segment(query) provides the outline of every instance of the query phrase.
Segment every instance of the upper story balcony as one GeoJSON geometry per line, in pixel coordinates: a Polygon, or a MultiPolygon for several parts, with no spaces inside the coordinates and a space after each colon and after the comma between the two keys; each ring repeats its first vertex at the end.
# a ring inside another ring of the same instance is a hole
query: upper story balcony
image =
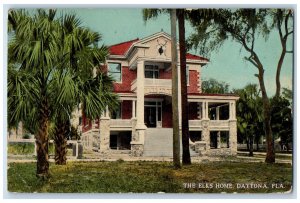
{"type": "MultiPolygon", "coordinates": [[[[144,81],[144,93],[147,94],[164,94],[171,95],[172,89],[172,83],[171,79],[163,79],[149,78],[145,78],[144,81]]],[[[137,80],[134,80],[131,84],[131,91],[136,91],[137,87],[137,80]]]]}

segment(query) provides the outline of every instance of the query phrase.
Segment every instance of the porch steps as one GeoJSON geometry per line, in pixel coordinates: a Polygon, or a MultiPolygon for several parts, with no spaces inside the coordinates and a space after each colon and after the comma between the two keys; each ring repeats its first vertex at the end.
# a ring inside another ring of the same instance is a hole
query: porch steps
{"type": "MultiPolygon", "coordinates": [[[[145,137],[144,152],[143,156],[148,157],[172,157],[173,155],[173,129],[171,128],[149,128],[146,130],[145,137]]],[[[197,153],[190,148],[190,152],[191,156],[197,156],[197,153]]],[[[180,144],[180,151],[182,151],[181,146],[181,141],[180,144]]]]}

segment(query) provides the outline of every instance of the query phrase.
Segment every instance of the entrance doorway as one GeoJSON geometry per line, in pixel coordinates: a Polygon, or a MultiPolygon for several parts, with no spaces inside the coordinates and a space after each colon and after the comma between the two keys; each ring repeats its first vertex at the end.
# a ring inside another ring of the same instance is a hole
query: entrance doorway
{"type": "Polygon", "coordinates": [[[162,110],[161,105],[162,105],[160,101],[147,101],[145,102],[144,111],[144,121],[145,125],[149,128],[152,128],[161,127],[161,112],[162,110]]]}

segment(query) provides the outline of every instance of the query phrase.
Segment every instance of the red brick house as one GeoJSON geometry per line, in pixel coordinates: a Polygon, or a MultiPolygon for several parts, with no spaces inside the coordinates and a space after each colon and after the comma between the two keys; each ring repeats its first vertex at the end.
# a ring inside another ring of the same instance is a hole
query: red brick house
{"type": "MultiPolygon", "coordinates": [[[[172,134],[172,108],[171,79],[172,75],[171,70],[171,37],[163,31],[142,39],[137,39],[113,45],[109,47],[110,55],[107,59],[106,64],[108,68],[108,73],[115,79],[114,86],[114,91],[120,96],[120,105],[118,111],[114,112],[110,112],[106,111],[99,120],[93,121],[88,120],[83,116],[81,120],[82,139],[83,145],[87,148],[94,148],[101,152],[126,151],[134,156],[162,156],[171,154],[172,134]]],[[[189,109],[190,142],[191,148],[195,155],[236,155],[237,145],[235,107],[238,96],[232,95],[203,94],[201,90],[201,69],[210,61],[206,58],[188,53],[186,56],[187,66],[188,95],[189,109]]]]}

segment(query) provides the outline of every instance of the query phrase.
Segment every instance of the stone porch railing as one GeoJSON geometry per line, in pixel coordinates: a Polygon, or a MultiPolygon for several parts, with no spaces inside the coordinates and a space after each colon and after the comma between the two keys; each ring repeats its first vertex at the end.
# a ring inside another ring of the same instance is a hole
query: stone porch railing
{"type": "Polygon", "coordinates": [[[132,128],[132,120],[130,119],[111,119],[110,122],[110,128],[113,129],[126,128],[127,130],[127,128],[131,130],[132,128]]]}
{"type": "MultiPolygon", "coordinates": [[[[209,129],[212,130],[229,130],[230,128],[230,124],[229,120],[209,120],[209,129]]],[[[203,129],[202,120],[189,120],[189,125],[190,129],[196,129],[201,130],[203,129]]]]}
{"type": "MultiPolygon", "coordinates": [[[[154,93],[158,93],[171,94],[172,88],[172,81],[169,79],[153,79],[145,78],[144,81],[144,93],[147,94],[154,93]]],[[[131,84],[131,91],[136,91],[137,87],[137,80],[134,80],[131,84]]]]}

